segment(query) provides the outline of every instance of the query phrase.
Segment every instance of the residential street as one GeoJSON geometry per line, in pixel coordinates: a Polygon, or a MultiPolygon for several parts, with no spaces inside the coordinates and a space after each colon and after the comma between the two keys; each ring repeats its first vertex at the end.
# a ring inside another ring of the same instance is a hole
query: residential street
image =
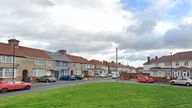
{"type": "MultiPolygon", "coordinates": [[[[100,82],[116,82],[116,80],[115,79],[107,78],[101,78],[103,79],[95,80],[83,80],[67,81],[60,81],[60,80],[54,83],[43,83],[39,85],[34,86],[29,90],[24,90],[12,91],[5,94],[0,93],[0,98],[9,96],[13,96],[21,94],[33,92],[43,90],[58,88],[63,87],[77,85],[89,83],[100,82]]],[[[168,84],[164,83],[137,83],[137,81],[136,80],[132,80],[124,81],[118,80],[119,83],[124,83],[137,84],[150,85],[165,86],[172,86],[181,88],[185,88],[192,89],[192,87],[183,86],[179,85],[171,85],[167,83],[168,84]]]]}

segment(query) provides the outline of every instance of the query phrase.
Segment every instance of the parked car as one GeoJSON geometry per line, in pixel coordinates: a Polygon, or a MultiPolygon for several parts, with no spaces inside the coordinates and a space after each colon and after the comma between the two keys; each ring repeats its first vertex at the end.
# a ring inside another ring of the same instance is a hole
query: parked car
{"type": "Polygon", "coordinates": [[[75,79],[78,80],[82,80],[83,78],[83,76],[81,75],[75,75],[75,79]]]}
{"type": "Polygon", "coordinates": [[[105,73],[101,74],[100,73],[100,77],[104,77],[102,78],[107,77],[107,74],[103,74],[105,73]]]}
{"type": "Polygon", "coordinates": [[[179,77],[179,78],[175,80],[171,80],[170,83],[172,85],[178,84],[179,85],[184,85],[188,86],[192,85],[192,78],[187,78],[179,77]]]}
{"type": "Polygon", "coordinates": [[[47,83],[52,82],[56,82],[56,78],[53,76],[43,75],[45,76],[42,76],[36,79],[36,82],[46,82],[47,83]]]}
{"type": "Polygon", "coordinates": [[[154,82],[153,78],[151,78],[147,76],[142,76],[137,78],[137,82],[138,82],[141,83],[139,82],[146,83],[153,83],[154,82]]]}
{"type": "Polygon", "coordinates": [[[119,73],[115,73],[117,72],[113,73],[112,74],[112,79],[115,79],[120,77],[119,73]]]}
{"type": "Polygon", "coordinates": [[[110,73],[108,73],[107,76],[112,77],[112,74],[110,73]]]}
{"type": "Polygon", "coordinates": [[[31,83],[27,83],[20,81],[14,80],[16,81],[10,80],[1,80],[0,83],[0,91],[3,93],[5,93],[9,91],[16,90],[24,89],[27,90],[31,88],[32,86],[32,84],[31,83]]]}
{"type": "Polygon", "coordinates": [[[60,80],[75,80],[75,76],[73,75],[65,75],[61,77],[60,76],[60,80]]]}

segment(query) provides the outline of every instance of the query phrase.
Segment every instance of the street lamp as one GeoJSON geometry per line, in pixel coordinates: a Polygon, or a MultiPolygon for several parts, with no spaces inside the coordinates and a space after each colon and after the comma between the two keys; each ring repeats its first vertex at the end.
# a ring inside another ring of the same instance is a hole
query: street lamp
{"type": "Polygon", "coordinates": [[[117,80],[118,76],[117,78],[118,74],[118,48],[116,48],[116,63],[117,67],[116,76],[116,82],[118,82],[118,78],[117,80]]]}
{"type": "Polygon", "coordinates": [[[15,45],[13,45],[13,68],[12,66],[13,70],[13,73],[12,80],[14,80],[14,73],[15,65],[14,67],[15,63],[15,45]]]}

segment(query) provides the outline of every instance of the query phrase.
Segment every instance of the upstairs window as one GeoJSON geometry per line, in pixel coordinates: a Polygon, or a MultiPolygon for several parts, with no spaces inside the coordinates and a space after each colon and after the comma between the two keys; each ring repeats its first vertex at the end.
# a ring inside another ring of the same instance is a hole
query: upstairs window
{"type": "Polygon", "coordinates": [[[165,66],[171,66],[172,63],[170,62],[165,62],[165,66]]]}
{"type": "Polygon", "coordinates": [[[176,61],[176,66],[179,66],[179,61],[176,61]]]}
{"type": "Polygon", "coordinates": [[[43,59],[36,59],[35,62],[35,64],[40,65],[45,65],[45,60],[43,59]]]}
{"type": "MultiPolygon", "coordinates": [[[[5,56],[1,55],[0,58],[0,62],[7,63],[13,63],[13,57],[14,56],[5,56]]],[[[16,58],[15,56],[15,61],[14,62],[16,62],[16,58]]]]}
{"type": "Polygon", "coordinates": [[[185,61],[184,64],[186,66],[188,66],[188,61],[185,61]]]}
{"type": "Polygon", "coordinates": [[[58,61],[56,61],[56,66],[60,66],[60,62],[58,61]]]}

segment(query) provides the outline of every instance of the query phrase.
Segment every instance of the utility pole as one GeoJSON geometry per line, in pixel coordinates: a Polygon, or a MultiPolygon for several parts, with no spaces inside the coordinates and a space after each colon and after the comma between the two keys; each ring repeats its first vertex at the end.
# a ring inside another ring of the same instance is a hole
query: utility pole
{"type": "Polygon", "coordinates": [[[116,48],[116,63],[117,67],[116,76],[116,82],[118,82],[118,73],[117,75],[118,71],[118,48],[116,48]]]}
{"type": "Polygon", "coordinates": [[[171,57],[171,81],[173,76],[172,67],[172,53],[170,51],[171,57]]]}
{"type": "Polygon", "coordinates": [[[15,63],[15,45],[13,45],[13,74],[12,79],[14,82],[14,75],[15,77],[14,73],[15,65],[14,67],[15,63]]]}

